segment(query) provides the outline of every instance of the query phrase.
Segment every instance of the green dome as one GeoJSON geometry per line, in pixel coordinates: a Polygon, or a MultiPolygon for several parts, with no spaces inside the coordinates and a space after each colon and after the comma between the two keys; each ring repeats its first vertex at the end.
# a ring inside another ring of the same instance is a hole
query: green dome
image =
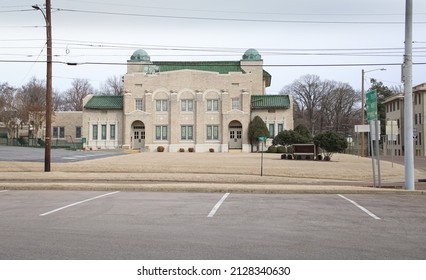
{"type": "Polygon", "coordinates": [[[261,60],[261,56],[257,50],[251,48],[246,51],[243,56],[243,60],[247,60],[252,61],[257,60],[261,60]]]}
{"type": "Polygon", "coordinates": [[[142,49],[139,49],[135,51],[131,57],[131,61],[150,61],[150,57],[146,51],[142,49]]]}

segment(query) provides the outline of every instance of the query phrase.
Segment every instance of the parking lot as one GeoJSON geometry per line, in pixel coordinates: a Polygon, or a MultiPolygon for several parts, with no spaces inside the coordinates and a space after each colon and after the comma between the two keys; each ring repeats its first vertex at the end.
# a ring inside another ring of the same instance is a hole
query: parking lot
{"type": "Polygon", "coordinates": [[[110,259],[114,260],[129,259],[426,259],[426,199],[423,195],[309,194],[279,194],[188,193],[65,191],[29,191],[1,190],[0,195],[0,259],[110,259]]]}
{"type": "MultiPolygon", "coordinates": [[[[62,163],[73,162],[96,159],[109,157],[119,155],[123,155],[123,150],[113,150],[91,151],[78,151],[62,149],[51,149],[51,161],[55,163],[62,163]]],[[[4,146],[0,146],[0,161],[4,161],[8,162],[12,161],[17,162],[44,162],[44,157],[45,149],[43,148],[24,147],[4,146]]]]}

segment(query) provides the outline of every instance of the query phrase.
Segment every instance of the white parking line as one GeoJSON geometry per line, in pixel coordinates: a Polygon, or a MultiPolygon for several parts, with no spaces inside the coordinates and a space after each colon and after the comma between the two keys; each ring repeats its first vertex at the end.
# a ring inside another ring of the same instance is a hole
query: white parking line
{"type": "Polygon", "coordinates": [[[339,194],[337,195],[344,199],[350,202],[369,215],[373,218],[377,220],[381,220],[382,219],[371,212],[369,210],[358,204],[356,202],[349,199],[342,195],[339,194]]]}
{"type": "Polygon", "coordinates": [[[70,207],[86,202],[100,198],[110,195],[112,195],[120,192],[118,191],[114,192],[113,192],[105,194],[88,199],[74,203],[67,205],[63,207],[58,208],[53,210],[39,215],[40,216],[45,216],[53,213],[70,207]]]}
{"type": "Polygon", "coordinates": [[[9,191],[7,190],[0,190],[0,193],[9,191]]]}
{"type": "Polygon", "coordinates": [[[212,217],[214,216],[216,212],[220,207],[221,205],[229,195],[231,193],[225,193],[223,196],[217,203],[210,212],[207,217],[211,218],[212,217]]]}
{"type": "Polygon", "coordinates": [[[76,160],[76,158],[74,157],[62,157],[63,160],[76,160]]]}

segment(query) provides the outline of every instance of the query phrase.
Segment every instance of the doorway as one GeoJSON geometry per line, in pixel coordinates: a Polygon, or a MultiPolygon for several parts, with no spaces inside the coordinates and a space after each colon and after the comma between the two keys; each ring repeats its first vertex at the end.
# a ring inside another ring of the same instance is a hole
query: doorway
{"type": "Polygon", "coordinates": [[[143,149],[145,146],[145,127],[144,123],[140,121],[137,121],[132,124],[132,132],[133,138],[132,145],[132,149],[143,149]]]}
{"type": "Polygon", "coordinates": [[[238,121],[232,121],[229,125],[229,149],[242,149],[242,124],[238,121]]]}

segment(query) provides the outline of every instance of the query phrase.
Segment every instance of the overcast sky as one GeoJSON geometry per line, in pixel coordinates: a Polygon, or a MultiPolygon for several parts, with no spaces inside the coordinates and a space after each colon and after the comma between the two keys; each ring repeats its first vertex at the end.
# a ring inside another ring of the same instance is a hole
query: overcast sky
{"type": "MultiPolygon", "coordinates": [[[[325,79],[348,83],[356,90],[361,89],[361,69],[372,72],[366,73],[366,87],[369,87],[369,78],[375,78],[389,86],[401,86],[401,63],[403,59],[404,43],[405,0],[299,0],[295,1],[281,0],[254,1],[250,0],[179,0],[136,1],[126,0],[52,0],[52,14],[54,61],[80,63],[77,67],[64,64],[54,64],[54,89],[66,90],[74,78],[88,79],[96,88],[110,76],[123,76],[126,71],[126,65],[114,65],[114,63],[125,63],[136,49],[142,48],[148,52],[152,61],[167,60],[239,60],[247,48],[256,48],[264,59],[265,68],[272,76],[272,86],[266,91],[272,94],[306,74],[315,74],[325,79]],[[357,66],[329,66],[336,64],[361,64],[357,66]],[[387,71],[370,71],[386,67],[387,71]],[[100,62],[107,65],[86,64],[100,62]]],[[[23,86],[32,76],[45,79],[45,24],[41,13],[31,8],[33,4],[44,5],[44,0],[0,0],[0,82],[7,82],[16,87],[23,86]]],[[[426,63],[426,0],[414,0],[414,63],[426,63]]],[[[426,82],[426,65],[414,65],[413,85],[426,82]]]]}

